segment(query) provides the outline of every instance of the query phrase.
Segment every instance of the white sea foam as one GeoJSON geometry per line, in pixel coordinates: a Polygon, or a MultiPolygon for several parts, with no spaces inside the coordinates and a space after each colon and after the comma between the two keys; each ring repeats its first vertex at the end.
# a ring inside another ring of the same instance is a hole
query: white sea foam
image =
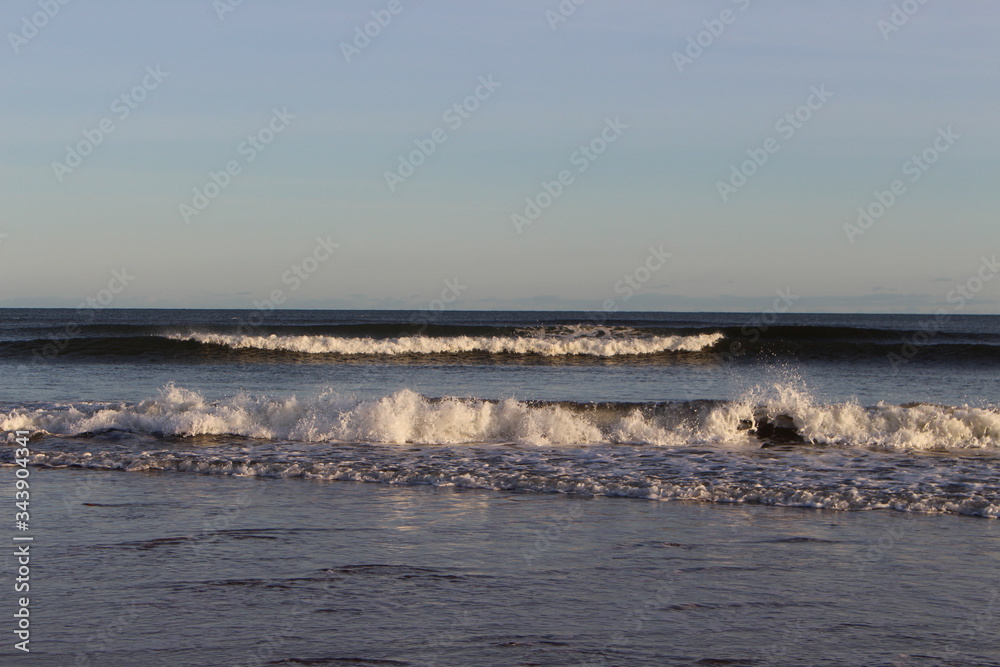
{"type": "Polygon", "coordinates": [[[716,403],[697,410],[681,405],[653,410],[622,406],[601,412],[579,405],[528,403],[511,399],[496,401],[449,398],[431,400],[407,389],[374,399],[358,399],[327,393],[306,399],[240,395],[212,402],[197,392],[168,384],[155,397],[136,403],[81,403],[16,409],[0,414],[0,431],[29,430],[68,436],[114,429],[139,433],[180,436],[223,435],[305,442],[349,442],[447,444],[476,443],[519,443],[531,445],[577,445],[622,444],[677,446],[713,443],[745,444],[749,441],[748,430],[765,422],[789,426],[804,441],[825,445],[903,450],[1000,448],[1000,412],[984,408],[923,405],[900,406],[883,404],[867,408],[855,403],[820,404],[800,389],[779,385],[765,402],[746,400],[716,403]]]}
{"type": "Polygon", "coordinates": [[[742,503],[838,510],[892,510],[962,514],[994,518],[1000,517],[1000,494],[994,477],[977,460],[923,458],[898,467],[898,454],[870,453],[863,455],[839,449],[803,457],[787,451],[763,458],[732,451],[655,450],[662,455],[651,455],[645,447],[606,446],[585,450],[543,449],[535,453],[499,446],[404,449],[384,447],[357,452],[343,445],[323,451],[315,445],[290,449],[259,446],[235,450],[217,447],[203,451],[83,452],[38,452],[32,455],[33,464],[133,471],[168,471],[252,477],[291,478],[382,483],[626,497],[653,500],[681,500],[720,503],[742,503]],[[966,489],[961,494],[953,491],[956,484],[966,489]],[[846,477],[853,480],[850,485],[837,482],[846,477]]]}
{"type": "Polygon", "coordinates": [[[902,406],[880,403],[873,407],[865,407],[855,402],[827,404],[817,403],[809,393],[794,385],[779,385],[773,388],[776,396],[766,403],[767,416],[790,418],[797,433],[806,440],[813,443],[891,449],[929,450],[1000,447],[1000,414],[997,410],[964,406],[959,407],[923,404],[902,406]]]}
{"type": "Polygon", "coordinates": [[[452,399],[430,400],[406,389],[378,399],[358,400],[326,394],[311,399],[254,397],[244,393],[222,401],[209,402],[199,393],[168,384],[157,397],[133,404],[82,404],[14,411],[0,415],[0,429],[42,431],[54,434],[69,435],[113,429],[144,433],[186,436],[224,434],[263,439],[283,439],[305,442],[328,442],[424,443],[435,444],[492,442],[516,442],[532,444],[601,442],[603,434],[594,424],[560,406],[535,407],[512,399],[498,402],[452,399]]]}
{"type": "Polygon", "coordinates": [[[442,337],[414,336],[385,339],[361,337],[352,338],[314,335],[292,336],[256,336],[200,333],[168,334],[169,339],[219,345],[237,349],[255,349],[288,351],[314,354],[367,355],[446,354],[478,352],[493,354],[534,354],[546,356],[560,356],[579,355],[605,357],[632,355],[647,355],[668,352],[695,352],[707,349],[723,338],[722,333],[711,333],[688,336],[657,336],[653,337],[623,336],[600,337],[587,335],[472,336],[456,336],[442,337]]]}
{"type": "Polygon", "coordinates": [[[924,405],[863,407],[853,403],[823,404],[793,385],[779,385],[740,401],[650,406],[555,404],[446,398],[431,400],[407,389],[369,400],[327,393],[306,399],[239,395],[214,402],[195,392],[169,384],[158,396],[136,403],[82,403],[23,406],[0,414],[0,430],[43,432],[66,436],[120,430],[141,434],[137,439],[114,433],[72,441],[36,441],[32,447],[32,463],[136,471],[155,470],[263,477],[285,477],[631,497],[648,499],[763,504],[845,510],[888,509],[1000,517],[1000,487],[994,473],[1000,442],[1000,412],[983,408],[924,405]],[[765,423],[780,424],[821,447],[762,450],[748,430],[765,423]],[[148,436],[236,435],[252,439],[214,438],[179,443],[156,440],[151,448],[148,436]],[[914,456],[907,450],[952,449],[948,453],[914,456]]]}

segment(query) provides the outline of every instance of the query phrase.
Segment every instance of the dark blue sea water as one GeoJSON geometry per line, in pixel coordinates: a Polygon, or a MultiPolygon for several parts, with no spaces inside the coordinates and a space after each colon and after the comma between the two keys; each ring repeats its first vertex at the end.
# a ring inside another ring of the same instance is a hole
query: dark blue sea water
{"type": "Polygon", "coordinates": [[[1000,442],[1000,316],[759,315],[703,313],[633,313],[598,321],[591,313],[489,312],[102,310],[0,310],[0,428],[36,433],[39,463],[166,469],[200,467],[207,458],[226,461],[230,473],[423,483],[430,456],[438,483],[484,487],[771,503],[840,508],[895,507],[995,516],[999,511],[992,459],[1000,442]],[[499,447],[499,464],[470,464],[470,451],[499,447]],[[850,483],[811,470],[836,464],[853,470],[850,483]],[[868,465],[895,471],[869,480],[868,465]],[[921,470],[922,486],[912,487],[914,468],[921,470]],[[551,467],[553,458],[574,463],[551,467]]]}
{"type": "Polygon", "coordinates": [[[83,310],[0,309],[0,424],[6,489],[13,485],[15,431],[30,433],[30,466],[45,491],[45,537],[54,548],[45,608],[51,642],[42,664],[160,664],[885,664],[998,664],[995,626],[995,524],[1000,502],[1000,316],[635,313],[604,319],[584,312],[500,312],[83,310]],[[101,583],[120,576],[136,607],[110,610],[98,631],[123,614],[143,632],[81,647],[91,610],[113,599],[101,583]],[[259,616],[286,601],[302,612],[301,623],[265,640],[259,616]],[[159,613],[188,644],[171,646],[155,629],[159,613]],[[77,600],[58,599],[77,584],[89,591],[77,600]],[[71,611],[62,631],[53,604],[71,611]]]}
{"type": "Polygon", "coordinates": [[[855,398],[863,404],[916,402],[987,405],[1000,398],[1000,316],[990,316],[655,313],[617,314],[614,320],[591,313],[541,312],[276,311],[0,309],[0,351],[5,395],[14,400],[141,400],[169,381],[218,399],[243,389],[271,395],[308,394],[326,389],[367,396],[408,388],[426,395],[585,401],[668,401],[739,398],[747,388],[800,378],[815,397],[833,402],[855,398]],[[718,336],[718,340],[702,341],[698,336],[718,336]],[[411,343],[392,347],[392,340],[411,343]]]}

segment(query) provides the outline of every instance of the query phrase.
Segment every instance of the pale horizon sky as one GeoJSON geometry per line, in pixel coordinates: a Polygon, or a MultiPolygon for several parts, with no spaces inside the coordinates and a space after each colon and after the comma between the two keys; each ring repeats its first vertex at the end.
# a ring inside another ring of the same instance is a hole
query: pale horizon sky
{"type": "Polygon", "coordinates": [[[11,0],[0,6],[2,33],[0,307],[73,307],[113,284],[115,270],[129,275],[111,307],[249,308],[275,294],[295,308],[423,308],[446,293],[454,309],[600,310],[609,301],[619,310],[756,311],[769,306],[778,290],[792,290],[797,312],[1000,313],[1000,280],[992,281],[998,242],[1000,128],[995,119],[1000,104],[999,5],[980,2],[712,0],[708,2],[420,2],[380,0],[363,2],[188,0],[160,3],[11,0]],[[978,286],[958,311],[948,295],[978,286]],[[213,190],[212,173],[222,186],[199,212],[201,193],[213,190]],[[858,208],[885,213],[858,227],[858,208]],[[420,146],[412,176],[398,165],[420,146]],[[526,198],[542,204],[552,201],[529,221],[526,198]],[[353,43],[367,25],[373,37],[353,43]]]}

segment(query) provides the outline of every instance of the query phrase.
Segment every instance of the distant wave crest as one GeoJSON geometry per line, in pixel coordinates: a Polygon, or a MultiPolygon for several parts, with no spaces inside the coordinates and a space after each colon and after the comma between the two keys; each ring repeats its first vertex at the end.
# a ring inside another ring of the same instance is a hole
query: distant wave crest
{"type": "Polygon", "coordinates": [[[362,355],[411,355],[472,353],[559,356],[576,355],[602,357],[657,354],[667,352],[697,352],[712,347],[724,337],[720,332],[686,336],[610,337],[541,335],[537,336],[412,336],[384,339],[358,337],[352,338],[316,335],[290,336],[255,336],[205,333],[169,334],[172,340],[224,346],[233,349],[260,349],[315,354],[362,355]]]}

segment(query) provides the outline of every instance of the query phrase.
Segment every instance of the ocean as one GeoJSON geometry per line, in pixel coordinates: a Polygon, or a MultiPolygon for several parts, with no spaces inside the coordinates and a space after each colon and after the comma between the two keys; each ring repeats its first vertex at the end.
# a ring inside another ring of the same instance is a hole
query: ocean
{"type": "Polygon", "coordinates": [[[9,644],[0,648],[0,664],[20,658],[17,609],[30,608],[30,663],[45,665],[1000,665],[998,552],[1000,485],[1000,316],[832,314],[145,310],[0,309],[0,486],[11,517],[4,572],[9,644]],[[16,591],[18,537],[31,537],[30,604],[16,591]],[[15,507],[16,495],[18,480],[30,481],[30,506],[15,507]],[[19,529],[14,514],[23,510],[31,522],[19,529]]]}

